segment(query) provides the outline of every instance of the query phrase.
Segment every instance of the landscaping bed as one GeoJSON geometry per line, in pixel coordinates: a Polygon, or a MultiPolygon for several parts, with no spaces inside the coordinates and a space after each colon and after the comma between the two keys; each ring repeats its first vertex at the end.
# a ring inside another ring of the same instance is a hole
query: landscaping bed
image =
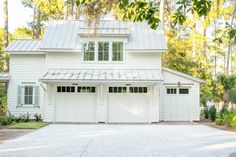
{"type": "Polygon", "coordinates": [[[236,111],[232,109],[224,108],[222,108],[218,113],[214,105],[210,107],[206,107],[202,110],[201,115],[201,119],[200,123],[211,127],[217,128],[223,130],[231,131],[236,132],[236,111]]]}
{"type": "Polygon", "coordinates": [[[233,128],[226,125],[218,125],[214,122],[208,119],[206,119],[203,117],[201,117],[201,119],[199,123],[205,125],[215,128],[223,130],[228,131],[236,132],[236,128],[233,128]]]}

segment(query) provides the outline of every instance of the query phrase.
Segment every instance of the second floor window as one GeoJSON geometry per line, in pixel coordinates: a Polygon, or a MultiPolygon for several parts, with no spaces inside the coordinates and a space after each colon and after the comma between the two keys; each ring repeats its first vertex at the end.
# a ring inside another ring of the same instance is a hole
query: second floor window
{"type": "Polygon", "coordinates": [[[84,61],[94,61],[95,59],[95,46],[94,42],[87,42],[89,43],[84,43],[84,48],[83,46],[84,50],[84,61]]]}
{"type": "Polygon", "coordinates": [[[98,42],[98,61],[109,61],[109,42],[98,42]]]}
{"type": "Polygon", "coordinates": [[[84,61],[99,62],[120,62],[124,61],[124,46],[123,42],[116,42],[102,41],[96,42],[88,41],[90,42],[85,42],[83,45],[83,59],[84,61]]]}
{"type": "Polygon", "coordinates": [[[112,45],[112,61],[123,61],[123,42],[113,42],[112,45]]]}

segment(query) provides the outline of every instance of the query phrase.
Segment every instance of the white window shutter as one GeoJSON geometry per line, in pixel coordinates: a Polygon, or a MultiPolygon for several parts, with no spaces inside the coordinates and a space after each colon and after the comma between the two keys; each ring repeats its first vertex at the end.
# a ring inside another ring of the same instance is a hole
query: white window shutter
{"type": "Polygon", "coordinates": [[[40,101],[40,97],[39,86],[34,86],[34,106],[39,106],[40,102],[38,101],[40,101]]]}
{"type": "Polygon", "coordinates": [[[22,106],[23,104],[23,100],[22,97],[23,99],[22,90],[23,92],[22,88],[24,88],[22,86],[18,86],[17,89],[17,106],[22,106]]]}

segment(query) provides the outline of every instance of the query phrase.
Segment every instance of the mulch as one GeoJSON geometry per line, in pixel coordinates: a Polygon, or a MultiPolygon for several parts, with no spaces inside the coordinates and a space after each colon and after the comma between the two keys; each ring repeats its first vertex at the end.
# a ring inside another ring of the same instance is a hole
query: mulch
{"type": "Polygon", "coordinates": [[[226,131],[236,132],[236,128],[232,128],[227,126],[228,125],[216,125],[214,121],[213,123],[211,120],[203,118],[201,118],[201,120],[197,123],[201,124],[211,127],[219,129],[226,131]]]}

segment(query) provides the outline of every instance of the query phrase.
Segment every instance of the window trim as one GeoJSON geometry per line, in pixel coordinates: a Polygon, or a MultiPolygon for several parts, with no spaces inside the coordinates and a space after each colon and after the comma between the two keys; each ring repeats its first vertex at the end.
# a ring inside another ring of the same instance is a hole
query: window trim
{"type": "Polygon", "coordinates": [[[83,42],[82,45],[82,60],[85,62],[95,62],[97,57],[96,54],[96,42],[92,41],[86,41],[88,42],[83,42]],[[94,43],[94,60],[85,60],[84,56],[85,58],[84,45],[84,44],[89,43],[91,43],[89,42],[94,43]]]}
{"type": "Polygon", "coordinates": [[[123,40],[112,40],[108,39],[110,40],[98,40],[94,41],[90,40],[84,40],[82,43],[82,63],[87,64],[123,64],[125,63],[126,55],[125,44],[127,43],[123,40]],[[112,43],[114,42],[122,42],[123,44],[123,61],[112,61],[112,43]],[[94,54],[95,58],[94,61],[85,61],[84,58],[84,52],[83,47],[84,43],[88,43],[89,42],[94,42],[95,44],[95,56],[94,54]],[[99,61],[98,58],[98,42],[108,42],[109,44],[109,56],[108,61],[99,61]]]}

